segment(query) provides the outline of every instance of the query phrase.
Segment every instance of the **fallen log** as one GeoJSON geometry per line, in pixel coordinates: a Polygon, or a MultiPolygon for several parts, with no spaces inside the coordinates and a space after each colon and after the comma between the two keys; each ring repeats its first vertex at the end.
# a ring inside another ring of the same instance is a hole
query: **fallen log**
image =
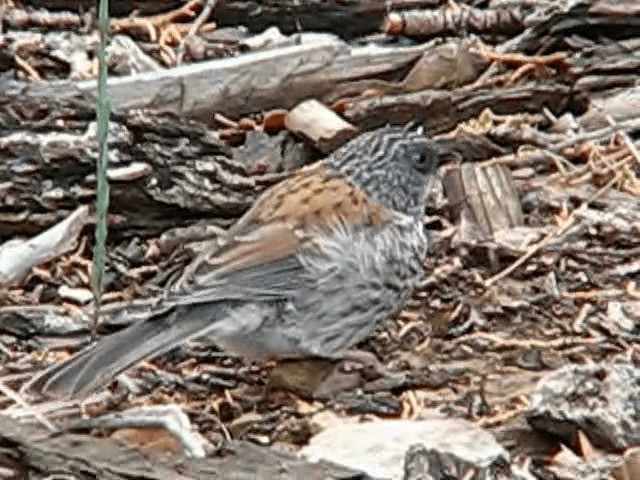
{"type": "MultiPolygon", "coordinates": [[[[182,66],[173,69],[108,79],[108,87],[111,104],[114,112],[124,112],[134,109],[151,109],[174,113],[187,118],[210,122],[214,111],[233,117],[273,108],[289,108],[309,97],[321,98],[342,83],[402,71],[418,59],[431,46],[405,47],[362,47],[352,48],[335,37],[321,34],[310,34],[301,36],[301,44],[182,66]]],[[[78,82],[60,81],[26,84],[21,82],[7,81],[0,85],[0,105],[13,102],[46,103],[45,99],[56,98],[61,103],[82,100],[95,104],[96,80],[78,82]]]]}
{"type": "MultiPolygon", "coordinates": [[[[347,2],[336,0],[286,0],[257,2],[244,0],[219,0],[211,17],[221,26],[231,26],[242,25],[247,27],[254,33],[274,25],[287,33],[294,33],[303,30],[328,31],[338,33],[346,39],[377,32],[380,28],[388,9],[423,8],[439,5],[439,0],[391,0],[384,2],[368,0],[351,0],[347,2]]],[[[147,1],[143,0],[110,2],[110,16],[129,16],[135,12],[143,16],[157,14],[179,9],[186,2],[178,0],[147,1]]],[[[74,11],[86,11],[96,6],[92,0],[34,0],[28,3],[34,6],[53,10],[58,9],[74,11]]]]}
{"type": "Polygon", "coordinates": [[[372,98],[359,98],[348,102],[344,114],[347,120],[363,129],[370,129],[388,123],[391,118],[394,123],[404,123],[414,121],[423,123],[431,134],[443,133],[453,128],[461,122],[475,117],[485,109],[490,108],[494,113],[511,114],[524,111],[539,112],[545,107],[554,112],[562,112],[573,99],[574,94],[570,86],[559,84],[550,85],[530,85],[504,88],[458,89],[453,91],[437,90],[427,90],[419,92],[372,98]]]}

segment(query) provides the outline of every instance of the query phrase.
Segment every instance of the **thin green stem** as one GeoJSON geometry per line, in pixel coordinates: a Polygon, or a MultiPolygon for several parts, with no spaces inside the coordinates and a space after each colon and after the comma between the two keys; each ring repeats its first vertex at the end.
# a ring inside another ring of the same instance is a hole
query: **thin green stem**
{"type": "Polygon", "coordinates": [[[107,227],[107,215],[109,204],[109,186],[107,178],[108,154],[108,148],[107,143],[109,127],[110,107],[107,88],[106,48],[108,37],[109,21],[108,8],[109,0],[100,0],[99,7],[99,26],[100,46],[98,52],[99,73],[98,78],[98,93],[96,106],[99,153],[97,164],[96,220],[95,233],[95,242],[93,256],[93,264],[92,287],[95,308],[93,317],[92,336],[95,337],[100,314],[101,299],[104,286],[103,283],[105,266],[107,227]]]}

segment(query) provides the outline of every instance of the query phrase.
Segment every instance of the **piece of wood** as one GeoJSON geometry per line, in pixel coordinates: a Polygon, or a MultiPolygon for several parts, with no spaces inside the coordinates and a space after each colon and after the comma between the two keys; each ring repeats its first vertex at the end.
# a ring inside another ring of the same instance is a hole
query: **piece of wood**
{"type": "Polygon", "coordinates": [[[460,166],[446,166],[443,178],[443,187],[448,200],[453,222],[460,223],[465,235],[473,236],[479,239],[490,237],[496,231],[515,227],[525,224],[518,194],[513,182],[509,169],[503,165],[490,164],[484,165],[466,163],[460,166]]]}
{"type": "MultiPolygon", "coordinates": [[[[339,34],[345,38],[374,33],[379,30],[388,9],[419,8],[438,5],[441,0],[389,0],[385,2],[368,0],[351,0],[347,1],[333,0],[285,0],[256,2],[249,0],[219,0],[211,19],[216,21],[220,26],[245,26],[255,33],[275,25],[286,33],[295,33],[302,30],[329,31],[339,34]]],[[[110,3],[110,16],[131,16],[134,12],[141,16],[153,15],[179,9],[186,2],[179,0],[123,0],[110,3]]],[[[34,6],[50,9],[61,9],[73,11],[86,11],[96,6],[93,0],[34,0],[28,3],[34,6]]]]}
{"type": "MultiPolygon", "coordinates": [[[[134,11],[141,15],[150,15],[178,8],[185,3],[185,0],[121,0],[123,1],[109,2],[109,13],[110,17],[117,16],[126,16],[131,15],[134,11]]],[[[51,10],[57,10],[80,11],[85,12],[97,6],[93,0],[30,0],[29,3],[33,7],[51,10]]]]}
{"type": "MultiPolygon", "coordinates": [[[[132,109],[154,109],[177,114],[184,117],[211,122],[215,111],[235,118],[251,113],[274,108],[290,108],[299,102],[310,97],[319,98],[330,93],[338,85],[351,80],[388,74],[408,67],[421,56],[426,47],[351,47],[331,35],[309,34],[301,36],[301,44],[187,65],[157,72],[148,72],[130,76],[108,78],[108,88],[113,112],[126,112],[132,109]]],[[[95,79],[75,83],[64,81],[26,84],[22,82],[10,81],[0,82],[0,102],[47,103],[47,99],[56,98],[61,104],[80,100],[95,104],[96,86],[95,79]]]]}
{"type": "Polygon", "coordinates": [[[222,25],[245,25],[254,31],[261,31],[273,25],[278,26],[284,33],[293,33],[301,30],[330,31],[348,39],[378,32],[383,22],[385,15],[390,8],[422,8],[437,5],[440,0],[390,0],[386,1],[356,0],[343,1],[337,0],[280,0],[276,2],[255,2],[244,0],[223,0],[216,12],[216,20],[222,25]]]}
{"type": "Polygon", "coordinates": [[[328,153],[353,138],[358,134],[358,129],[344,120],[333,111],[321,103],[316,100],[310,99],[299,104],[290,111],[285,118],[285,125],[289,130],[306,138],[311,141],[314,146],[324,153],[328,153]]]}
{"type": "Polygon", "coordinates": [[[383,30],[390,35],[403,35],[420,38],[427,38],[445,34],[457,34],[462,31],[468,31],[490,35],[511,34],[524,30],[522,9],[518,7],[495,9],[480,9],[458,4],[451,2],[437,9],[429,10],[425,9],[409,10],[402,12],[390,12],[385,19],[383,30]]]}
{"type": "MultiPolygon", "coordinates": [[[[46,337],[51,336],[64,336],[69,340],[68,345],[79,345],[88,339],[88,334],[91,327],[91,310],[77,309],[70,309],[62,306],[46,305],[21,305],[19,306],[0,306],[0,331],[24,338],[46,337]]],[[[130,302],[108,303],[101,308],[101,320],[100,327],[110,331],[116,328],[123,328],[134,322],[148,318],[157,300],[152,298],[137,300],[130,302]]]]}
{"type": "Polygon", "coordinates": [[[553,112],[561,112],[572,98],[573,93],[570,87],[562,84],[530,85],[506,88],[459,89],[454,91],[428,90],[414,93],[395,95],[376,98],[358,98],[348,102],[344,114],[345,119],[364,130],[375,128],[388,123],[403,124],[414,121],[423,123],[430,134],[444,133],[465,120],[475,117],[488,107],[497,114],[515,114],[523,111],[538,112],[546,107],[553,112]]]}
{"type": "Polygon", "coordinates": [[[186,414],[178,404],[172,403],[161,405],[152,405],[130,408],[120,412],[103,414],[93,417],[74,420],[64,426],[64,431],[91,431],[96,429],[111,431],[119,438],[141,449],[161,450],[167,447],[174,455],[183,455],[189,458],[204,458],[206,454],[205,449],[210,446],[194,427],[186,414]],[[158,444],[153,445],[153,440],[158,440],[158,444]]]}
{"type": "Polygon", "coordinates": [[[401,80],[395,81],[372,78],[352,81],[336,86],[326,100],[331,103],[344,97],[351,97],[359,95],[366,91],[374,90],[380,94],[397,94],[413,92],[429,89],[443,89],[459,87],[471,83],[476,80],[488,64],[488,60],[481,52],[482,43],[477,39],[468,40],[450,39],[442,43],[435,42],[424,45],[425,49],[422,55],[413,65],[408,73],[401,80]]]}
{"type": "Polygon", "coordinates": [[[89,219],[89,206],[81,206],[61,222],[28,241],[16,240],[6,242],[0,246],[0,288],[19,283],[29,272],[33,267],[52,260],[60,255],[69,251],[77,245],[79,234],[89,219]]]}
{"type": "Polygon", "coordinates": [[[230,453],[223,456],[198,459],[178,457],[149,458],[145,452],[129,448],[112,439],[66,433],[50,436],[43,428],[30,424],[18,423],[3,415],[0,419],[0,437],[3,447],[3,454],[14,460],[16,471],[29,470],[29,478],[44,478],[54,471],[58,476],[83,479],[94,478],[109,480],[122,480],[134,478],[142,480],[250,478],[288,479],[307,478],[340,479],[367,479],[366,475],[354,470],[324,462],[313,463],[244,442],[235,442],[229,446],[230,453]]]}

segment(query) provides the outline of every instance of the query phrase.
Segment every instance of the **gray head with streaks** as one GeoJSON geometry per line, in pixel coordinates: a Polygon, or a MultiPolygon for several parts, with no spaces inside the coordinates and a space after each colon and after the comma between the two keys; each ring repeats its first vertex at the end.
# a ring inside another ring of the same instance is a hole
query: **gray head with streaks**
{"type": "Polygon", "coordinates": [[[377,202],[389,208],[418,218],[423,214],[429,176],[435,174],[440,156],[438,145],[423,134],[405,127],[387,126],[361,135],[348,143],[328,157],[326,161],[333,168],[348,175],[351,180],[377,202]]]}

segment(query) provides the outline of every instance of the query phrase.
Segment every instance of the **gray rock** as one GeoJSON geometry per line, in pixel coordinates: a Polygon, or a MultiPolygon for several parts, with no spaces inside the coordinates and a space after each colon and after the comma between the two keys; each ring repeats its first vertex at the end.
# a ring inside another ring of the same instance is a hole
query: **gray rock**
{"type": "Polygon", "coordinates": [[[612,476],[622,467],[623,461],[621,457],[612,455],[608,455],[588,462],[584,461],[580,461],[567,465],[553,465],[548,467],[549,471],[552,472],[557,480],[573,480],[577,479],[584,480],[598,480],[616,478],[612,476]]]}
{"type": "Polygon", "coordinates": [[[461,478],[486,479],[511,478],[509,464],[505,462],[503,465],[495,465],[495,469],[480,469],[454,454],[449,452],[440,451],[437,449],[428,449],[421,445],[413,445],[407,452],[405,457],[404,472],[403,480],[431,480],[461,478]]]}
{"type": "Polygon", "coordinates": [[[578,429],[582,430],[593,444],[604,449],[623,449],[640,443],[640,369],[630,364],[603,364],[569,365],[560,369],[541,379],[533,396],[527,419],[532,427],[557,435],[570,444],[574,441],[578,429]]]}
{"type": "Polygon", "coordinates": [[[467,421],[455,419],[429,419],[416,421],[404,420],[391,420],[359,424],[342,424],[326,429],[311,439],[310,444],[301,451],[302,455],[313,460],[326,460],[363,471],[375,478],[415,480],[439,480],[449,478],[463,478],[482,480],[511,479],[509,454],[490,433],[467,421]]]}

